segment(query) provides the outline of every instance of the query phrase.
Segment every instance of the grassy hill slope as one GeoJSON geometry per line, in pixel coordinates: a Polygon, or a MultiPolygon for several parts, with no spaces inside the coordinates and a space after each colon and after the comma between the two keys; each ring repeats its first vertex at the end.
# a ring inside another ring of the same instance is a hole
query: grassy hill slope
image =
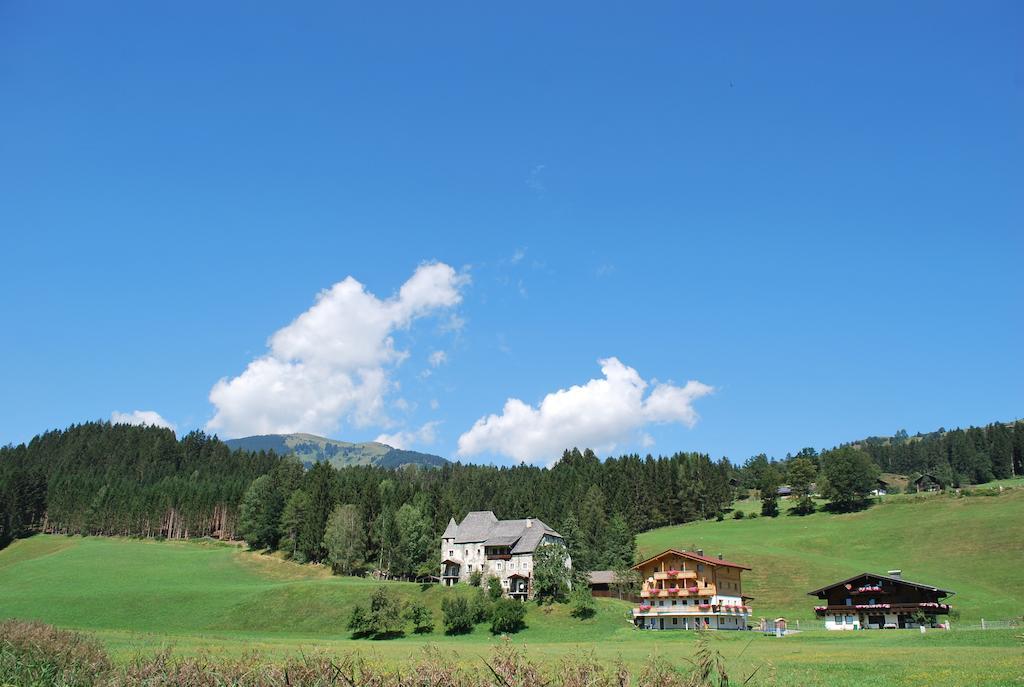
{"type": "MultiPolygon", "coordinates": [[[[66,627],[95,630],[116,630],[170,634],[204,632],[223,634],[241,633],[342,639],[350,635],[345,628],[352,606],[364,601],[379,583],[368,579],[335,577],[322,567],[297,565],[274,557],[248,553],[235,546],[215,543],[145,541],[110,538],[87,538],[40,535],[16,542],[0,553],[0,617],[36,619],[66,627]]],[[[625,604],[604,600],[596,617],[585,622],[572,621],[578,641],[607,638],[617,631],[631,631],[624,618],[625,604]]],[[[442,642],[440,602],[447,595],[475,591],[466,585],[456,588],[393,582],[388,584],[408,599],[419,599],[436,612],[437,628],[432,638],[442,642]]],[[[566,607],[558,606],[547,613],[531,604],[527,615],[532,637],[542,640],[558,634],[568,616],[566,607]]],[[[470,638],[485,640],[489,635],[482,625],[470,638]]]]}
{"type": "Polygon", "coordinates": [[[755,616],[780,614],[789,618],[812,619],[815,600],[805,592],[864,571],[883,573],[891,569],[901,569],[905,578],[953,590],[952,605],[962,613],[962,623],[977,623],[981,619],[1004,619],[1024,614],[1024,573],[1020,570],[1024,555],[1024,487],[1002,491],[983,489],[996,495],[959,497],[940,494],[891,496],[866,511],[841,515],[820,513],[804,517],[784,515],[780,517],[693,523],[650,531],[637,537],[642,556],[669,548],[704,549],[706,555],[724,554],[726,558],[750,565],[753,569],[745,575],[744,590],[754,597],[755,616]]]}

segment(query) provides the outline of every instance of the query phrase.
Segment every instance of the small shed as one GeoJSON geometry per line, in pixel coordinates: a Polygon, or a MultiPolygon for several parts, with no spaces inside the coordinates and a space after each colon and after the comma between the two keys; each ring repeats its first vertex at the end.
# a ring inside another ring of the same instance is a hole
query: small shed
{"type": "Polygon", "coordinates": [[[597,597],[608,597],[612,595],[612,586],[615,581],[615,572],[611,570],[600,570],[588,572],[588,583],[592,596],[597,597]]]}

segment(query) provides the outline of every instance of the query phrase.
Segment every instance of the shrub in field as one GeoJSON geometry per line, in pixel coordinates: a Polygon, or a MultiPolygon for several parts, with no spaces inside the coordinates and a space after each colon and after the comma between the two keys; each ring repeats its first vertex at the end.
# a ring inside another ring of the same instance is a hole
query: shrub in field
{"type": "Polygon", "coordinates": [[[580,619],[586,619],[592,617],[596,612],[596,604],[588,586],[577,585],[573,590],[570,596],[571,615],[580,619]]]}
{"type": "Polygon", "coordinates": [[[480,587],[483,579],[483,574],[481,570],[477,570],[471,572],[469,576],[468,581],[471,586],[480,587]]]}
{"type": "Polygon", "coordinates": [[[526,609],[524,603],[511,599],[501,599],[494,603],[491,618],[491,633],[496,634],[508,634],[517,632],[525,627],[524,621],[526,609]]]}
{"type": "Polygon", "coordinates": [[[739,520],[744,518],[745,516],[743,511],[741,510],[735,510],[732,515],[733,519],[739,520]]]}
{"type": "Polygon", "coordinates": [[[353,637],[361,637],[372,636],[376,638],[388,638],[400,636],[404,630],[406,618],[404,604],[393,591],[382,585],[376,589],[371,596],[368,605],[359,604],[352,609],[347,627],[353,632],[353,637]]]}
{"type": "Polygon", "coordinates": [[[487,579],[487,588],[489,596],[493,600],[497,600],[503,596],[503,589],[500,580],[495,576],[489,576],[487,579]]]}
{"type": "Polygon", "coordinates": [[[412,623],[414,627],[414,633],[419,634],[424,634],[432,632],[434,623],[433,614],[425,605],[420,602],[412,602],[406,610],[406,619],[412,623]]]}
{"type": "Polygon", "coordinates": [[[464,597],[458,596],[459,597],[446,598],[442,602],[443,623],[447,635],[471,633],[474,625],[469,603],[464,597]]]}
{"type": "Polygon", "coordinates": [[[478,624],[490,620],[493,604],[487,592],[483,589],[479,589],[474,595],[470,603],[470,609],[473,623],[478,624]]]}

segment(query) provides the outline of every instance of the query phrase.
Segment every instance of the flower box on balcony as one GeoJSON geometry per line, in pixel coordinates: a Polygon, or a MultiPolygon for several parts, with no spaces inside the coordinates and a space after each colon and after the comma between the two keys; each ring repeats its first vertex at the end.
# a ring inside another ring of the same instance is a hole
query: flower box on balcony
{"type": "Polygon", "coordinates": [[[702,609],[708,609],[712,606],[710,604],[702,603],[697,606],[702,609]]]}
{"type": "Polygon", "coordinates": [[[669,588],[668,589],[669,593],[670,593],[674,594],[679,592],[679,588],[674,586],[669,588]]]}
{"type": "Polygon", "coordinates": [[[642,604],[638,607],[641,612],[645,612],[650,611],[652,607],[650,605],[646,604],[642,604]]]}
{"type": "Polygon", "coordinates": [[[670,569],[667,571],[669,576],[676,577],[679,575],[679,571],[675,569],[670,569]]]}
{"type": "Polygon", "coordinates": [[[687,588],[687,591],[692,594],[697,593],[698,591],[698,587],[694,586],[692,587],[687,588]]]}

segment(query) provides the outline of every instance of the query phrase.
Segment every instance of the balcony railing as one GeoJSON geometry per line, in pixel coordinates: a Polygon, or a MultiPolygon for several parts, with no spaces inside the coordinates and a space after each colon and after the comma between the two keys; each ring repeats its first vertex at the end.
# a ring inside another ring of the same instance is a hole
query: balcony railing
{"type": "Polygon", "coordinates": [[[751,613],[752,608],[748,606],[693,605],[679,606],[646,606],[642,604],[638,607],[631,610],[633,615],[707,615],[711,614],[744,615],[751,613]]]}
{"type": "Polygon", "coordinates": [[[486,557],[487,560],[500,560],[507,561],[512,559],[512,554],[487,554],[486,557]]]}
{"type": "Polygon", "coordinates": [[[676,579],[680,580],[696,578],[697,573],[694,571],[663,571],[659,572],[655,572],[653,576],[655,580],[671,580],[676,579]]]}
{"type": "Polygon", "coordinates": [[[717,592],[716,585],[696,586],[686,586],[659,588],[644,584],[639,595],[643,598],[659,597],[688,598],[714,596],[717,592]]]}
{"type": "Polygon", "coordinates": [[[892,603],[858,604],[850,605],[838,604],[823,606],[815,606],[814,610],[819,614],[829,614],[836,613],[847,614],[855,612],[868,613],[881,611],[886,612],[914,612],[919,610],[929,613],[938,613],[942,614],[949,613],[950,605],[934,602],[910,603],[892,603]]]}

